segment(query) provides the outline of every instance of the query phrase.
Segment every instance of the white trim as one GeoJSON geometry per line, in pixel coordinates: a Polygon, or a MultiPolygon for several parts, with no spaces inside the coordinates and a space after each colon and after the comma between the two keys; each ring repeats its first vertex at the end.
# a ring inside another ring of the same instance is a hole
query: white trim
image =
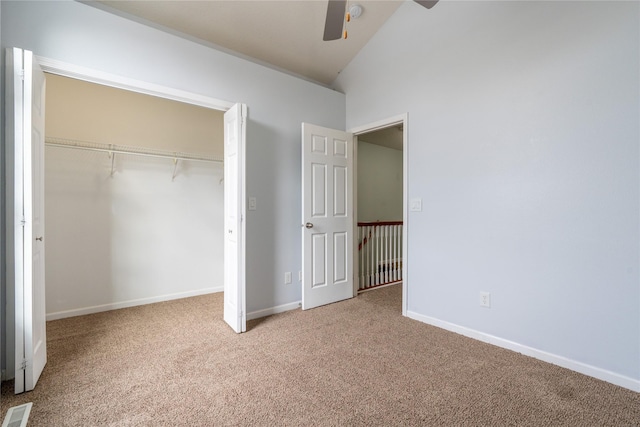
{"type": "MultiPolygon", "coordinates": [[[[356,136],[394,126],[401,124],[403,128],[403,235],[402,254],[403,258],[402,269],[402,315],[407,317],[408,303],[408,231],[409,227],[408,216],[408,161],[408,113],[404,113],[385,119],[379,120],[375,122],[353,128],[347,131],[356,136]]],[[[354,196],[357,195],[357,144],[354,144],[354,180],[356,184],[354,187],[354,196]]],[[[357,203],[353,203],[354,209],[354,229],[357,229],[357,203]]],[[[358,268],[358,256],[357,249],[354,249],[354,268],[358,268]]],[[[354,283],[354,297],[358,295],[358,286],[354,283]]],[[[354,270],[354,278],[359,273],[354,270]]]]}
{"type": "Polygon", "coordinates": [[[198,94],[143,81],[116,75],[44,57],[36,56],[42,70],[49,73],[112,87],[144,94],[223,111],[227,111],[234,103],[205,96],[198,94]]]}
{"type": "Polygon", "coordinates": [[[406,123],[408,115],[409,114],[405,113],[385,119],[384,119],[368,124],[356,127],[347,131],[356,135],[372,132],[400,124],[404,124],[406,128],[406,123]]]}
{"type": "Polygon", "coordinates": [[[251,312],[246,314],[246,320],[251,320],[260,318],[292,310],[300,309],[301,305],[301,301],[298,301],[290,303],[251,312]]]}
{"type": "Polygon", "coordinates": [[[431,317],[408,311],[407,316],[412,319],[456,333],[474,339],[516,352],[589,376],[620,386],[636,392],[640,392],[640,380],[635,379],[628,377],[600,368],[534,348],[465,327],[431,317]]]}
{"type": "Polygon", "coordinates": [[[402,256],[403,260],[402,265],[402,272],[403,276],[402,287],[402,316],[408,316],[408,284],[409,280],[408,267],[409,263],[408,260],[409,253],[408,249],[409,233],[408,209],[409,197],[409,182],[408,178],[409,164],[408,123],[408,112],[402,115],[403,131],[403,233],[402,256]]]}
{"type": "Polygon", "coordinates": [[[352,202],[351,204],[353,212],[353,231],[354,235],[352,252],[353,266],[352,277],[353,275],[353,297],[357,297],[359,293],[360,281],[360,262],[358,236],[359,231],[358,224],[358,153],[358,136],[352,133],[352,141],[353,147],[352,154],[353,158],[352,193],[352,202]]]}
{"type": "Polygon", "coordinates": [[[47,313],[47,321],[60,319],[84,315],[125,308],[179,299],[215,293],[224,291],[222,286],[218,286],[190,291],[176,293],[125,301],[75,309],[51,313],[47,313]]]}
{"type": "Polygon", "coordinates": [[[240,269],[238,280],[238,286],[240,290],[238,294],[241,304],[241,312],[242,316],[241,320],[242,332],[246,332],[247,315],[246,310],[246,292],[247,270],[246,264],[247,238],[247,220],[246,222],[247,214],[247,130],[248,108],[246,104],[241,104],[242,136],[239,141],[239,149],[242,156],[240,160],[241,165],[240,178],[242,182],[239,188],[239,196],[242,200],[241,219],[240,230],[241,228],[241,235],[240,242],[242,246],[241,250],[240,269]]]}
{"type": "Polygon", "coordinates": [[[392,286],[401,285],[403,281],[396,281],[398,282],[386,283],[388,284],[379,285],[361,290],[358,290],[358,294],[366,293],[367,292],[376,290],[392,286]]]}

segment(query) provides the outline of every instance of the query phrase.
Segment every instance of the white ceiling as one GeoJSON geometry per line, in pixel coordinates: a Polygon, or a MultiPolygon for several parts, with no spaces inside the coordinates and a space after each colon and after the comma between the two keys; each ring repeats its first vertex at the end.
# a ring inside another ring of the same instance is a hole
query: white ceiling
{"type": "Polygon", "coordinates": [[[327,0],[258,0],[254,1],[236,0],[184,1],[133,0],[124,1],[101,0],[89,3],[126,17],[174,31],[199,39],[258,62],[329,86],[352,59],[404,0],[374,0],[350,1],[348,5],[359,4],[364,8],[363,15],[347,24],[348,38],[326,42],[322,40],[327,7],[327,0]]]}

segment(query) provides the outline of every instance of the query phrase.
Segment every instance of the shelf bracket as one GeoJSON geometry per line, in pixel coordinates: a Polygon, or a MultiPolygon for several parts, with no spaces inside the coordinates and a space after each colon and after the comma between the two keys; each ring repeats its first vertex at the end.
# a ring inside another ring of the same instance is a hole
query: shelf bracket
{"type": "Polygon", "coordinates": [[[172,183],[175,179],[177,174],[178,160],[179,159],[175,158],[173,160],[174,166],[172,178],[172,183]]]}
{"type": "Polygon", "coordinates": [[[111,166],[110,177],[113,177],[115,172],[115,159],[116,153],[115,153],[111,151],[109,153],[109,157],[111,160],[111,166]]]}

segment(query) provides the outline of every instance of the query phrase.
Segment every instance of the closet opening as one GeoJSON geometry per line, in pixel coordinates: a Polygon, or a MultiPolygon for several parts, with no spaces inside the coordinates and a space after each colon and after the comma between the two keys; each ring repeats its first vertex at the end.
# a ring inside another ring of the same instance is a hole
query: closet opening
{"type": "Polygon", "coordinates": [[[223,111],[47,73],[45,145],[45,224],[46,248],[45,269],[47,321],[55,319],[191,296],[223,291],[224,251],[224,211],[223,156],[224,138],[223,111]]]}

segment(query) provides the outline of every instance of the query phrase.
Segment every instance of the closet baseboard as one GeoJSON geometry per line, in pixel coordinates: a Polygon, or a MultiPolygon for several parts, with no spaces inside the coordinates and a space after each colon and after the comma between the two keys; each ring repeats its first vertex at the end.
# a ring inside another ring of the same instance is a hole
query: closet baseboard
{"type": "Polygon", "coordinates": [[[259,318],[265,317],[270,315],[282,313],[286,311],[298,309],[301,307],[301,301],[295,301],[295,302],[277,306],[250,312],[247,313],[247,320],[253,320],[259,318]]]}
{"type": "Polygon", "coordinates": [[[213,287],[184,292],[163,295],[145,298],[112,303],[62,311],[51,313],[47,313],[46,320],[48,321],[96,313],[124,308],[137,306],[172,300],[220,292],[223,292],[223,286],[213,287]]]}

